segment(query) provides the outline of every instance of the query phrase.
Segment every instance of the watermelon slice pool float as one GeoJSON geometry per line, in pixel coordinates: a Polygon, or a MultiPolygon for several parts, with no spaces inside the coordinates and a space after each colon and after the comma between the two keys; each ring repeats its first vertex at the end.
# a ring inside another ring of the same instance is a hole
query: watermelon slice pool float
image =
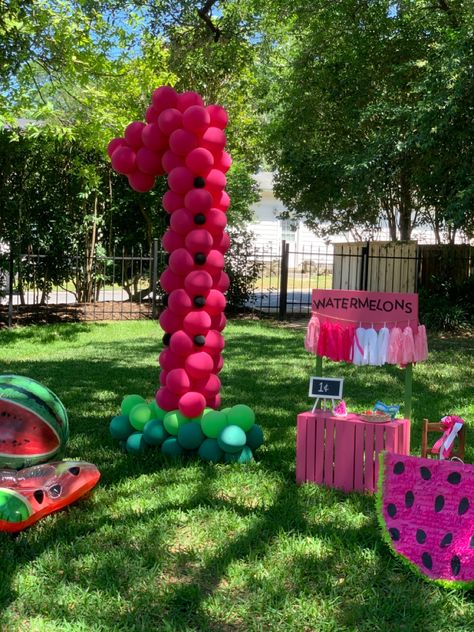
{"type": "Polygon", "coordinates": [[[411,567],[427,578],[451,587],[472,587],[474,583],[474,466],[452,461],[428,459],[385,452],[380,455],[379,485],[377,495],[379,519],[384,535],[394,552],[406,560],[411,567]]]}
{"type": "Polygon", "coordinates": [[[100,473],[95,465],[84,462],[77,462],[65,461],[33,466],[19,471],[8,469],[0,470],[0,530],[13,533],[20,531],[30,526],[46,515],[62,508],[72,503],[92,489],[100,479],[100,473]]]}
{"type": "Polygon", "coordinates": [[[17,469],[48,461],[58,454],[67,442],[69,433],[67,412],[58,397],[48,388],[36,381],[26,377],[14,375],[0,375],[0,467],[13,468],[17,469]]]}

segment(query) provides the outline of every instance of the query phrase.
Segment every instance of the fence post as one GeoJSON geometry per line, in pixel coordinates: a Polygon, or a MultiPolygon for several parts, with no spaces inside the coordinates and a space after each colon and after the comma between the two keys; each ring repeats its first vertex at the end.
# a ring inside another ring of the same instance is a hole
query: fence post
{"type": "Polygon", "coordinates": [[[9,255],[9,268],[8,291],[8,327],[11,327],[13,322],[13,293],[14,261],[14,256],[12,242],[10,242],[9,255]]]}
{"type": "Polygon", "coordinates": [[[367,291],[368,287],[368,279],[369,257],[369,253],[370,243],[371,242],[367,241],[365,246],[362,247],[361,252],[361,268],[360,275],[359,290],[367,291]]]}
{"type": "Polygon", "coordinates": [[[285,320],[287,313],[287,301],[288,279],[289,246],[284,239],[282,241],[282,254],[280,274],[280,285],[279,316],[279,320],[285,320]]]}
{"type": "Polygon", "coordinates": [[[158,239],[154,237],[152,248],[152,317],[155,321],[156,317],[156,305],[157,283],[157,279],[158,263],[157,259],[158,255],[158,239]]]}

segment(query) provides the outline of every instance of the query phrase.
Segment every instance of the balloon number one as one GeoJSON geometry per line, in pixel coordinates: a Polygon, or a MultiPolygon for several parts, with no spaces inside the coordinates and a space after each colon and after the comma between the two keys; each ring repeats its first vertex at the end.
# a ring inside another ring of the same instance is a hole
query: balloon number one
{"type": "Polygon", "coordinates": [[[218,375],[223,365],[222,351],[224,347],[223,331],[226,321],[224,314],[226,303],[224,292],[229,288],[229,279],[224,270],[224,255],[229,245],[229,238],[225,230],[230,199],[226,192],[226,173],[231,165],[231,157],[225,152],[227,115],[224,109],[217,105],[205,105],[197,92],[178,93],[170,86],[163,86],[153,91],[152,102],[145,114],[146,122],[134,121],[126,127],[124,137],[114,139],[107,145],[112,167],[119,173],[127,176],[130,186],[136,191],[145,192],[154,187],[156,177],[167,175],[168,189],[162,199],[163,208],[169,215],[169,226],[161,241],[169,256],[169,263],[159,280],[165,295],[165,307],[158,320],[165,333],[163,337],[164,348],[160,355],[160,387],[155,395],[158,407],[168,411],[177,409],[188,418],[199,417],[206,407],[219,409],[221,383],[218,375]]]}

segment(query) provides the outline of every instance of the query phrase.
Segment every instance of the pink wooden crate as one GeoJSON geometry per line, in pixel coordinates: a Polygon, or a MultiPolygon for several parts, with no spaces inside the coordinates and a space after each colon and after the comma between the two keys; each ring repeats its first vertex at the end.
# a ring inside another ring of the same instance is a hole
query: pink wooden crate
{"type": "Polygon", "coordinates": [[[378,470],[378,453],[384,450],[401,454],[409,454],[410,440],[410,422],[406,419],[399,419],[385,423],[363,421],[357,415],[351,414],[343,418],[334,416],[329,412],[318,410],[299,414],[297,420],[296,479],[297,483],[309,481],[348,491],[365,491],[374,492],[377,486],[378,470]]]}

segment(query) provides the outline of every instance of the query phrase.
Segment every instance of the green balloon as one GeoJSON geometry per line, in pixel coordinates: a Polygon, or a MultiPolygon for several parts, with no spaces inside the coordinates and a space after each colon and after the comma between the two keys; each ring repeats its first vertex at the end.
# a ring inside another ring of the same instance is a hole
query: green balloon
{"type": "Polygon", "coordinates": [[[146,403],[145,399],[139,395],[135,394],[131,394],[133,395],[128,395],[123,398],[121,405],[121,414],[125,415],[129,415],[132,408],[138,404],[142,403],[146,403]]]}
{"type": "Polygon", "coordinates": [[[225,462],[229,462],[246,463],[250,462],[253,458],[253,454],[251,449],[247,446],[243,446],[245,447],[240,451],[235,453],[225,453],[225,462]]]}
{"type": "Polygon", "coordinates": [[[131,425],[129,421],[128,415],[120,415],[114,417],[111,421],[109,427],[110,433],[113,438],[117,440],[126,440],[135,430],[131,425]]]}
{"type": "Polygon", "coordinates": [[[188,419],[177,410],[173,410],[166,413],[163,420],[164,427],[169,434],[176,436],[178,432],[179,427],[186,423],[187,423],[188,419]]]}
{"type": "Polygon", "coordinates": [[[152,400],[149,404],[150,409],[152,414],[151,415],[151,419],[157,419],[163,421],[164,417],[165,416],[167,411],[166,411],[159,407],[155,400],[152,400]]]}
{"type": "Polygon", "coordinates": [[[219,447],[225,452],[234,453],[240,452],[246,443],[246,436],[244,431],[239,427],[235,425],[229,425],[224,428],[219,435],[218,440],[219,447]]]}
{"type": "Polygon", "coordinates": [[[223,460],[224,453],[219,446],[217,440],[212,438],[206,438],[202,443],[198,450],[198,454],[201,459],[205,461],[210,462],[217,463],[223,460]]]}
{"type": "Polygon", "coordinates": [[[246,433],[247,439],[247,444],[251,449],[253,451],[257,450],[264,442],[264,435],[261,426],[256,424],[246,433]]]}
{"type": "Polygon", "coordinates": [[[161,447],[161,451],[164,455],[169,456],[175,458],[183,455],[184,450],[175,437],[168,437],[163,443],[161,447]]]}
{"type": "Polygon", "coordinates": [[[129,436],[126,443],[126,449],[129,454],[140,454],[144,452],[147,448],[147,444],[144,439],[143,433],[139,432],[135,432],[135,433],[129,436]]]}
{"type": "Polygon", "coordinates": [[[203,432],[206,437],[211,438],[217,438],[222,430],[226,427],[228,423],[227,416],[220,411],[211,411],[204,416],[201,422],[201,427],[203,432]]]}
{"type": "Polygon", "coordinates": [[[255,414],[252,409],[248,406],[244,404],[239,404],[232,407],[230,411],[227,414],[229,424],[238,426],[246,432],[250,430],[253,425],[255,421],[255,414]]]}
{"type": "Polygon", "coordinates": [[[33,512],[32,508],[29,502],[17,492],[11,489],[3,488],[0,491],[0,519],[9,522],[20,522],[29,518],[33,512]]]}
{"type": "Polygon", "coordinates": [[[230,407],[228,407],[221,409],[220,413],[221,412],[227,415],[228,413],[231,409],[230,407]]]}
{"type": "Polygon", "coordinates": [[[191,421],[179,427],[177,437],[179,444],[184,448],[188,450],[197,450],[205,438],[200,425],[201,424],[191,421]]]}
{"type": "Polygon", "coordinates": [[[143,433],[145,441],[151,446],[157,446],[162,444],[165,439],[169,436],[166,430],[165,430],[163,422],[159,419],[152,419],[145,425],[143,433]]]}
{"type": "Polygon", "coordinates": [[[140,403],[133,407],[129,415],[130,423],[138,432],[143,432],[145,426],[151,418],[151,411],[149,406],[145,403],[140,403]]]}

